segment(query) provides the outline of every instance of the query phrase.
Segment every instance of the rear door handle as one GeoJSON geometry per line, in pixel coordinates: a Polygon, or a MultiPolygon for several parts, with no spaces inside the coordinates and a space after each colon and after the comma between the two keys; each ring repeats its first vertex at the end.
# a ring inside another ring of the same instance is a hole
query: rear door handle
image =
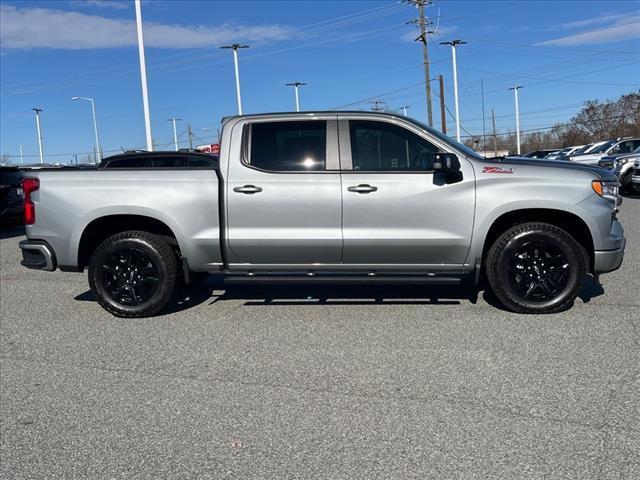
{"type": "Polygon", "coordinates": [[[364,194],[373,192],[377,191],[377,187],[366,184],[360,184],[360,185],[348,187],[348,191],[358,193],[364,194]]]}
{"type": "Polygon", "coordinates": [[[247,194],[254,194],[262,191],[262,189],[263,188],[252,185],[245,185],[241,187],[236,187],[232,190],[235,192],[247,194]]]}

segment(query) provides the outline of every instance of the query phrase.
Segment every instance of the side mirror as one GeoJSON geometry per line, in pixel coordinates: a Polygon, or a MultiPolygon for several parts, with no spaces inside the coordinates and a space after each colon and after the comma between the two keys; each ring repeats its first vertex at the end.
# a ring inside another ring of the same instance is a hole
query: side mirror
{"type": "Polygon", "coordinates": [[[439,171],[445,173],[455,172],[460,170],[460,164],[459,160],[455,154],[451,153],[435,153],[433,159],[432,167],[434,171],[439,171]]]}
{"type": "Polygon", "coordinates": [[[460,169],[460,162],[457,156],[452,153],[435,153],[433,159],[432,167],[436,174],[439,173],[440,180],[445,184],[449,184],[461,182],[463,179],[462,171],[460,169]]]}

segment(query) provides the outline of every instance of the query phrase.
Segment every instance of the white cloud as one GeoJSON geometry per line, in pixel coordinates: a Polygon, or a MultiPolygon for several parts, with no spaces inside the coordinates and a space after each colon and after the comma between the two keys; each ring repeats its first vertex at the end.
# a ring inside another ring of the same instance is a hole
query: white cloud
{"type": "Polygon", "coordinates": [[[72,0],[70,3],[77,6],[84,7],[89,7],[108,8],[120,10],[129,8],[129,3],[121,1],[115,0],[72,0]]]}
{"type": "Polygon", "coordinates": [[[596,17],[580,20],[555,24],[544,28],[547,30],[564,30],[568,29],[590,27],[590,26],[607,24],[608,23],[621,20],[630,17],[629,13],[619,13],[612,12],[600,14],[596,17]]]}
{"type": "MultiPolygon", "coordinates": [[[[135,21],[109,18],[77,12],[39,8],[19,8],[9,5],[0,5],[0,45],[3,50],[41,48],[77,50],[137,46],[135,21]]],[[[195,26],[161,24],[152,22],[144,22],[145,43],[146,47],[154,47],[176,49],[216,46],[231,42],[263,43],[289,38],[294,35],[294,29],[285,26],[277,25],[250,26],[225,24],[212,26],[199,25],[195,26]]]]}
{"type": "Polygon", "coordinates": [[[632,39],[636,38],[640,38],[640,15],[627,15],[626,18],[621,19],[611,25],[592,30],[537,43],[536,46],[574,46],[592,44],[602,44],[632,39]]]}

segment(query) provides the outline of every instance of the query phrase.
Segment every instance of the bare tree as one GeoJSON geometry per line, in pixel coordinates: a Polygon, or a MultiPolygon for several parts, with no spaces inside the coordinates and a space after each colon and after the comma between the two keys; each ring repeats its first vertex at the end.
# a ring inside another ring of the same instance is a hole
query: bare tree
{"type": "MultiPolygon", "coordinates": [[[[640,91],[623,95],[615,101],[602,102],[597,100],[587,101],[581,111],[576,114],[571,120],[565,123],[559,123],[543,131],[525,133],[522,137],[521,145],[523,152],[548,148],[560,148],[629,136],[640,137],[640,91]]],[[[498,149],[516,152],[516,135],[512,132],[498,134],[498,149]]],[[[472,148],[476,147],[472,138],[464,142],[472,148]]]]}

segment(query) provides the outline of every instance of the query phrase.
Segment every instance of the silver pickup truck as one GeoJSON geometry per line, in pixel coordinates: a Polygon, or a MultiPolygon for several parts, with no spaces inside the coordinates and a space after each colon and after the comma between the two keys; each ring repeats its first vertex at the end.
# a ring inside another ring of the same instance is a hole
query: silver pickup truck
{"type": "Polygon", "coordinates": [[[620,202],[616,176],[601,168],[550,161],[518,159],[489,160],[417,121],[387,113],[335,112],[261,114],[224,118],[218,167],[163,167],[162,153],[137,153],[160,160],[123,164],[123,168],[31,172],[24,181],[26,240],[20,243],[25,267],[80,272],[87,266],[89,283],[102,307],[120,317],[152,316],[169,304],[177,281],[192,282],[205,272],[223,273],[229,282],[293,283],[298,282],[353,282],[448,284],[477,283],[484,278],[498,299],[510,310],[527,313],[557,312],[572,305],[586,275],[613,271],[621,265],[625,244],[622,227],[616,217],[620,202]]]}

